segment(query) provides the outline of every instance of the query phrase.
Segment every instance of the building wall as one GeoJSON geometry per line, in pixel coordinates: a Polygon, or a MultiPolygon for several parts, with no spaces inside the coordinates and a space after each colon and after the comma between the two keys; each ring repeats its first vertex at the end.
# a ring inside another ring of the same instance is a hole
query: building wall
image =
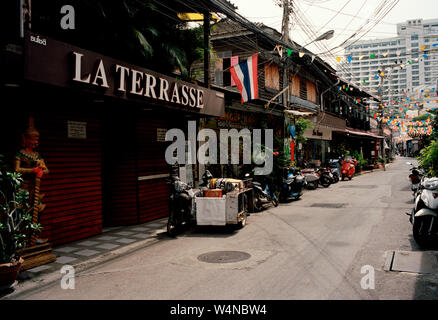
{"type": "Polygon", "coordinates": [[[438,67],[438,52],[426,52],[437,48],[432,45],[438,42],[438,19],[426,20],[419,19],[397,24],[397,37],[357,42],[353,45],[345,48],[345,56],[353,56],[351,63],[346,63],[342,66],[348,71],[339,73],[346,79],[376,94],[380,85],[380,79],[374,78],[378,70],[383,70],[385,65],[389,71],[385,76],[383,91],[384,101],[399,100],[405,98],[403,91],[413,92],[419,87],[437,87],[438,67]],[[424,45],[427,56],[426,58],[421,49],[424,45]],[[375,54],[376,58],[370,59],[370,54],[375,54]],[[401,64],[405,65],[405,69],[399,69],[401,64]],[[359,60],[360,55],[364,55],[363,59],[359,60]],[[365,78],[366,83],[362,82],[365,78]]]}

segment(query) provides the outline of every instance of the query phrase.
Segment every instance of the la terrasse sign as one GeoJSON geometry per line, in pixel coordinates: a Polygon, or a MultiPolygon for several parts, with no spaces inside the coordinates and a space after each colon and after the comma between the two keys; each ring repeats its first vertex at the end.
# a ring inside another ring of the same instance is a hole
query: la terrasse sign
{"type": "MultiPolygon", "coordinates": [[[[180,85],[175,81],[171,87],[169,81],[164,78],[160,77],[118,64],[115,64],[115,70],[118,76],[116,79],[117,83],[116,87],[119,92],[126,93],[129,85],[129,93],[131,94],[160,100],[197,108],[202,109],[204,106],[204,90],[198,89],[184,84],[180,85]]],[[[90,73],[83,74],[82,67],[82,60],[85,55],[78,52],[73,52],[75,59],[75,71],[73,81],[89,84],[99,87],[109,88],[104,61],[99,58],[98,67],[94,74],[90,73]]]]}
{"type": "Polygon", "coordinates": [[[24,75],[26,79],[64,87],[72,88],[139,102],[147,102],[157,105],[181,109],[211,116],[224,116],[224,94],[219,92],[174,78],[137,66],[124,62],[84,49],[80,48],[46,37],[27,32],[25,36],[25,68],[24,75]]]}

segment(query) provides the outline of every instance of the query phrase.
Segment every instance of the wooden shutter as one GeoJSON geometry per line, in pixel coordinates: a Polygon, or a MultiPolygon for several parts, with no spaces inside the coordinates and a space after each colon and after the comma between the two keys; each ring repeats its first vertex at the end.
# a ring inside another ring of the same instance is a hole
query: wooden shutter
{"type": "Polygon", "coordinates": [[[312,102],[315,103],[317,102],[316,89],[316,87],[314,83],[310,81],[307,81],[307,100],[312,102]]]}
{"type": "Polygon", "coordinates": [[[280,88],[279,69],[277,65],[273,64],[267,64],[269,63],[265,64],[265,87],[270,88],[276,90],[280,90],[280,88]]]}
{"type": "Polygon", "coordinates": [[[290,94],[294,96],[299,97],[300,95],[300,79],[298,75],[294,75],[296,76],[293,76],[289,85],[290,94]]]}

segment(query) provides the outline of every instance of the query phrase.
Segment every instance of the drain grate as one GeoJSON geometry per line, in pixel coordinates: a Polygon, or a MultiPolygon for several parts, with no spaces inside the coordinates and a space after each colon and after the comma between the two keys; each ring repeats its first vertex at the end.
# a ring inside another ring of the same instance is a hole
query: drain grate
{"type": "Polygon", "coordinates": [[[328,208],[342,208],[346,206],[346,204],[344,203],[315,203],[310,206],[311,207],[328,208]]]}
{"type": "Polygon", "coordinates": [[[203,254],[199,256],[198,255],[198,260],[203,262],[210,263],[233,263],[243,261],[248,259],[252,256],[251,255],[245,252],[237,251],[213,251],[215,252],[211,252],[203,254]]]}
{"type": "Polygon", "coordinates": [[[364,189],[373,189],[377,188],[377,185],[342,185],[344,186],[340,186],[340,188],[351,189],[349,188],[364,189]]]}

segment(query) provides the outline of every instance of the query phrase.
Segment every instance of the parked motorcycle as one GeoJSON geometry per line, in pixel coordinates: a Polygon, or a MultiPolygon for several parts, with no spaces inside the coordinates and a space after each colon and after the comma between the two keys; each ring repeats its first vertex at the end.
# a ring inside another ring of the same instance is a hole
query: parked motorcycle
{"type": "Polygon", "coordinates": [[[410,221],[413,226],[413,236],[417,244],[421,247],[427,248],[437,243],[438,237],[438,177],[430,178],[424,177],[421,182],[415,200],[415,205],[410,215],[410,221]]]}
{"type": "Polygon", "coordinates": [[[319,182],[324,188],[328,188],[333,182],[334,184],[334,178],[333,174],[329,168],[323,167],[319,167],[317,170],[317,171],[320,176],[319,182]]]}
{"type": "Polygon", "coordinates": [[[412,163],[409,162],[405,163],[411,166],[409,178],[411,182],[411,189],[413,193],[414,197],[415,197],[417,192],[418,192],[420,185],[420,184],[422,180],[425,175],[423,171],[419,168],[414,166],[412,163]]]}
{"type": "Polygon", "coordinates": [[[328,164],[328,166],[331,171],[333,175],[333,183],[338,183],[340,179],[341,174],[341,170],[340,159],[329,159],[328,164]]]}
{"type": "Polygon", "coordinates": [[[260,182],[254,181],[254,177],[252,177],[252,173],[248,173],[244,175],[247,181],[247,187],[253,188],[253,205],[254,211],[258,212],[263,210],[265,204],[271,203],[276,207],[278,206],[279,202],[277,197],[273,190],[272,185],[267,181],[260,182]]]}
{"type": "MultiPolygon", "coordinates": [[[[201,195],[201,189],[195,189],[180,180],[179,175],[173,174],[168,182],[171,187],[169,201],[169,216],[167,226],[167,233],[173,237],[180,232],[183,227],[189,226],[195,215],[194,197],[201,195]]],[[[206,171],[202,178],[203,181],[200,185],[201,188],[207,185],[212,176],[210,172],[206,171]]]]}
{"type": "Polygon", "coordinates": [[[287,171],[287,177],[283,181],[282,188],[280,194],[280,199],[283,201],[287,200],[291,198],[298,199],[302,196],[303,190],[307,183],[304,175],[302,175],[301,171],[295,168],[290,167],[287,171]]]}
{"type": "Polygon", "coordinates": [[[315,168],[306,168],[301,171],[301,172],[304,177],[305,177],[306,183],[306,188],[312,190],[317,189],[319,184],[320,176],[316,171],[315,168]]]}
{"type": "Polygon", "coordinates": [[[347,157],[342,161],[341,176],[343,182],[347,177],[350,181],[351,180],[355,173],[355,168],[357,164],[357,160],[351,157],[347,157]]]}

